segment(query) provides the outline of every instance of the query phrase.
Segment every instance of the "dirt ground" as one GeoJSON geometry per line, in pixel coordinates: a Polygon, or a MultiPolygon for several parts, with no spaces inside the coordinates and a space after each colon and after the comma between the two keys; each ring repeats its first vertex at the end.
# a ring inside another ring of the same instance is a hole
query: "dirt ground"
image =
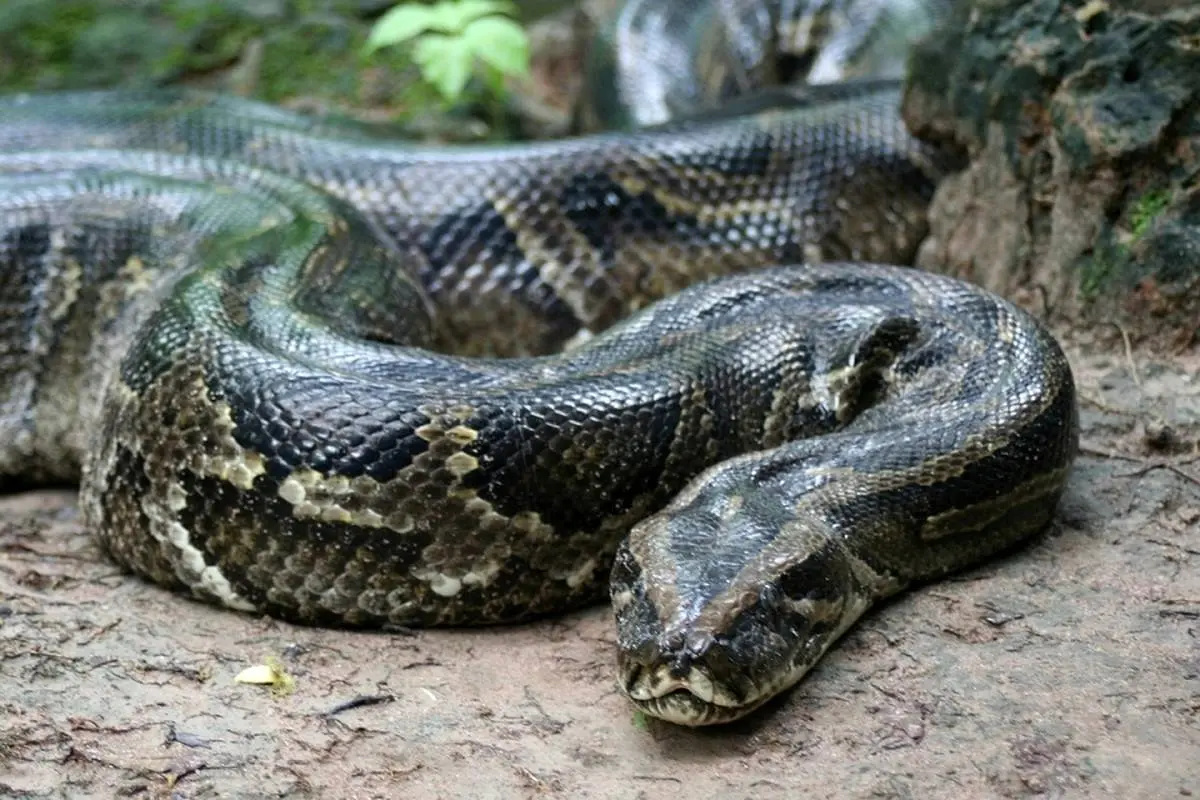
{"type": "Polygon", "coordinates": [[[621,797],[1089,797],[1164,798],[1200,795],[1200,353],[1157,360],[1133,353],[1086,355],[1087,342],[1070,346],[1080,391],[1084,446],[1054,531],[1014,556],[905,596],[865,618],[797,689],[746,721],[716,730],[686,731],[635,716],[614,685],[612,624],[605,608],[517,628],[396,635],[301,628],[199,605],[119,573],[80,528],[71,494],[41,492],[0,499],[0,797],[621,797]],[[293,682],[290,692],[234,682],[239,671],[275,658],[293,682]]]}

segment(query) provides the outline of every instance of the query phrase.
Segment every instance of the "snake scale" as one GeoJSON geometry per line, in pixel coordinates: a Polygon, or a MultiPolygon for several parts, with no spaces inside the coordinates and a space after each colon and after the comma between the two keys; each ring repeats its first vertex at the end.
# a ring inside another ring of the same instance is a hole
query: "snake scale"
{"type": "MultiPolygon", "coordinates": [[[[1070,369],[1056,341],[1026,312],[968,283],[883,263],[909,263],[925,231],[925,208],[947,164],[940,152],[908,135],[898,115],[899,83],[878,79],[795,92],[794,102],[548,142],[444,148],[392,141],[363,126],[322,121],[241,100],[188,91],[104,92],[16,96],[0,99],[0,477],[8,485],[80,479],[82,519],[118,563],[158,583],[228,607],[311,624],[388,627],[504,623],[556,613],[612,597],[621,689],[645,713],[688,726],[735,720],[795,683],[866,609],[906,587],[978,563],[1047,527],[1077,446],[1076,403],[1070,369]]],[[[624,33],[694,54],[696,30],[625,25],[624,33]]],[[[642,72],[652,93],[693,80],[670,58],[645,57],[668,66],[642,72]]]]}

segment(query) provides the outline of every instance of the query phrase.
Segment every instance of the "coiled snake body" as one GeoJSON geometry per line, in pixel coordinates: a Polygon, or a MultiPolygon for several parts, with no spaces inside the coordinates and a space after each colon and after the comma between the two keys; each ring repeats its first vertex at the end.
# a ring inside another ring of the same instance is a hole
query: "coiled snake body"
{"type": "Polygon", "coordinates": [[[1076,448],[1075,402],[1070,371],[1057,344],[1035,320],[1003,300],[953,279],[861,262],[910,260],[924,230],[924,208],[942,165],[939,153],[908,137],[897,115],[897,88],[877,82],[817,104],[550,143],[447,150],[391,143],[356,127],[330,125],[245,102],[191,93],[100,93],[7,98],[0,105],[0,476],[10,481],[82,478],[83,519],[119,563],[160,583],[230,607],[316,624],[423,626],[509,622],[579,607],[610,591],[617,622],[621,686],[644,711],[685,725],[733,720],[795,682],[869,606],[906,586],[976,563],[1046,527],[1076,448]]]}

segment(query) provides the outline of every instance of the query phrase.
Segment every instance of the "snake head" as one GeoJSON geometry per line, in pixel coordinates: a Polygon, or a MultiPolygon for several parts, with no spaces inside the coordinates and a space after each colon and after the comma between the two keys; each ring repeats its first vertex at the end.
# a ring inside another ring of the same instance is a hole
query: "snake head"
{"type": "Polygon", "coordinates": [[[786,512],[778,497],[751,488],[744,494],[708,499],[702,495],[672,506],[638,525],[618,551],[612,578],[612,598],[617,630],[619,682],[623,691],[642,712],[681,725],[696,726],[723,723],[742,717],[798,681],[833,643],[873,602],[874,596],[863,590],[852,559],[838,538],[822,525],[786,512]]]}

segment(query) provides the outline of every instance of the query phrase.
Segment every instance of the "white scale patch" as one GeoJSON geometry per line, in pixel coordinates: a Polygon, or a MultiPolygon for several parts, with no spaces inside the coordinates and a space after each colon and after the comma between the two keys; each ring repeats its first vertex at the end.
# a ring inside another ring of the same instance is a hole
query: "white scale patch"
{"type": "Polygon", "coordinates": [[[171,482],[167,488],[167,493],[166,495],[168,507],[174,511],[180,511],[186,508],[188,500],[187,493],[178,482],[171,482]]]}
{"type": "Polygon", "coordinates": [[[461,576],[457,577],[444,572],[428,569],[414,569],[412,573],[414,578],[425,581],[429,584],[431,591],[440,596],[449,598],[455,596],[466,586],[487,586],[502,569],[502,563],[499,559],[475,565],[472,569],[461,576]]]}
{"type": "MultiPolygon", "coordinates": [[[[151,522],[150,533],[164,548],[172,551],[172,558],[180,577],[187,585],[196,587],[230,608],[248,612],[255,611],[256,607],[238,594],[217,566],[208,564],[202,551],[191,544],[189,531],[156,503],[145,498],[141,504],[143,512],[151,522]]],[[[182,487],[175,481],[166,486],[167,507],[172,513],[186,505],[186,495],[182,487]]]]}
{"type": "Polygon", "coordinates": [[[306,491],[299,481],[292,477],[288,477],[280,486],[278,490],[278,495],[286,501],[296,506],[298,506],[304,502],[306,495],[306,491]]]}
{"type": "Polygon", "coordinates": [[[485,586],[491,582],[502,569],[502,563],[499,561],[491,561],[481,567],[477,567],[463,576],[462,583],[466,585],[472,585],[485,586]]]}
{"type": "Polygon", "coordinates": [[[446,459],[445,464],[446,468],[457,477],[461,477],[473,471],[478,468],[479,464],[477,459],[465,452],[458,452],[451,455],[446,459]]]}
{"type": "MultiPolygon", "coordinates": [[[[199,467],[199,471],[230,483],[244,490],[252,490],[254,479],[266,472],[265,462],[259,454],[242,448],[234,439],[232,433],[235,427],[232,416],[232,409],[226,404],[220,404],[218,408],[215,423],[219,431],[219,453],[205,457],[199,467]]],[[[201,384],[197,391],[206,392],[206,388],[201,384]]]]}
{"type": "Polygon", "coordinates": [[[416,574],[418,578],[427,580],[432,591],[436,594],[443,597],[453,597],[462,589],[463,581],[440,572],[430,572],[432,573],[416,574]]]}
{"type": "MultiPolygon", "coordinates": [[[[371,508],[351,511],[334,500],[338,496],[351,496],[355,490],[349,479],[342,476],[324,477],[312,469],[302,469],[296,471],[282,482],[277,492],[278,496],[293,506],[293,515],[299,518],[316,518],[326,522],[348,524],[374,528],[382,527],[390,521],[371,508]]],[[[401,532],[412,528],[412,520],[406,517],[392,521],[392,527],[401,532]]]]}
{"type": "Polygon", "coordinates": [[[254,611],[256,607],[240,596],[221,572],[218,567],[206,564],[203,553],[191,545],[189,532],[179,523],[173,522],[168,524],[168,539],[177,549],[180,555],[179,565],[195,577],[189,583],[210,594],[223,604],[231,608],[243,611],[254,611]]]}

